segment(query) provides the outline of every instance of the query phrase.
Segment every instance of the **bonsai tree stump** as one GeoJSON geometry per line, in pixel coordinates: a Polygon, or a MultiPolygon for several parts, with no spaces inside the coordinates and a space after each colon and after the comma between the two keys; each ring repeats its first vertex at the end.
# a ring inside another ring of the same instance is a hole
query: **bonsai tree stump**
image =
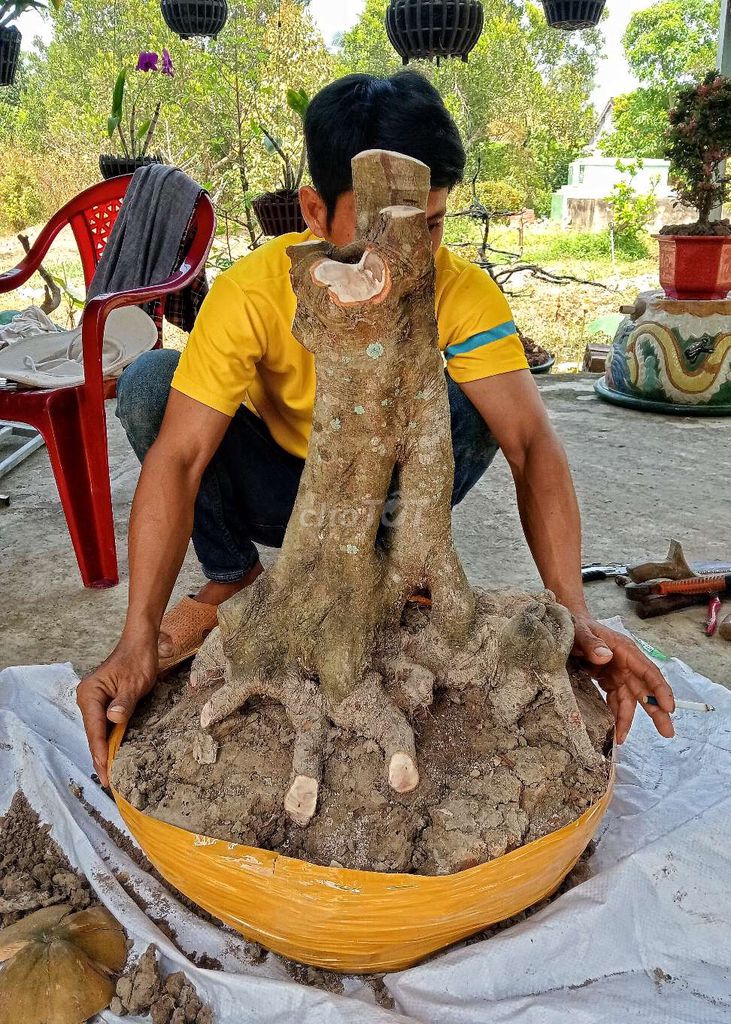
{"type": "Polygon", "coordinates": [[[264,694],[282,703],[296,733],[293,768],[285,809],[302,826],[315,815],[328,723],[376,742],[384,752],[390,786],[403,794],[420,784],[413,717],[432,703],[436,688],[482,688],[498,721],[512,726],[535,700],[553,701],[576,757],[588,768],[603,764],[584,727],[566,668],[574,634],[571,616],[548,594],[477,593],[470,587],[452,542],[451,513],[454,467],[447,388],[435,317],[435,267],[425,212],[430,186],[429,168],[417,161],[394,153],[370,150],[352,161],[359,238],[343,250],[317,240],[291,248],[292,281],[298,300],[294,335],[316,357],[317,385],[311,440],[299,492],[279,559],[272,571],[219,609],[219,627],[204,645],[193,667],[192,686],[224,680],[202,710],[201,727],[207,729],[242,708],[250,697],[264,694]],[[404,627],[404,609],[417,591],[431,597],[429,625],[416,635],[404,627]]]}

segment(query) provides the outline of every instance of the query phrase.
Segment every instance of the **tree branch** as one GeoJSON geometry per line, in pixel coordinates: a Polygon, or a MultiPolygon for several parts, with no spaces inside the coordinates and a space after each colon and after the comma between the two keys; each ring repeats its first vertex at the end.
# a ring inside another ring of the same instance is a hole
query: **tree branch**
{"type": "Polygon", "coordinates": [[[594,287],[609,291],[614,290],[603,283],[579,278],[572,275],[562,275],[556,274],[536,264],[517,264],[511,267],[498,271],[493,271],[494,265],[486,261],[477,261],[479,265],[490,271],[491,275],[498,285],[502,286],[516,273],[529,273],[541,280],[551,283],[566,283],[571,282],[594,287]]]}
{"type": "MultiPolygon", "coordinates": [[[[60,306],[62,297],[61,290],[45,267],[41,264],[37,271],[44,282],[45,292],[45,296],[44,301],[40,307],[43,312],[48,315],[60,306]]],[[[27,236],[23,234],[18,234],[17,237],[27,255],[31,248],[29,240],[27,236]]]]}

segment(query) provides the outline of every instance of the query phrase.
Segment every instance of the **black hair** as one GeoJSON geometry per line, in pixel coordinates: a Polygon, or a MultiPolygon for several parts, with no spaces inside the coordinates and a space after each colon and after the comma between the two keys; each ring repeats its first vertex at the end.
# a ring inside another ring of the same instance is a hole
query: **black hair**
{"type": "Polygon", "coordinates": [[[450,189],[462,180],[466,162],[466,155],[459,131],[436,88],[421,74],[408,70],[386,78],[365,74],[352,74],[337,80],[320,91],[309,104],[305,119],[305,134],[310,173],[315,188],[327,206],[328,214],[332,219],[339,196],[352,188],[351,159],[358,154],[369,149],[382,149],[400,152],[430,166],[432,187],[450,189]]]}

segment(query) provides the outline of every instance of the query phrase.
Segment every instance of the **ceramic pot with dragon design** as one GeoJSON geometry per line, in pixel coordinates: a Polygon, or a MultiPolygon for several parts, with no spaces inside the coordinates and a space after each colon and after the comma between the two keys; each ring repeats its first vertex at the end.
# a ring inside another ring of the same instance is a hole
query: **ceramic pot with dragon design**
{"type": "Polygon", "coordinates": [[[718,415],[731,414],[731,301],[700,301],[671,299],[659,291],[639,296],[634,313],[619,326],[608,357],[606,376],[596,383],[598,396],[617,403],[667,413],[718,415]]]}

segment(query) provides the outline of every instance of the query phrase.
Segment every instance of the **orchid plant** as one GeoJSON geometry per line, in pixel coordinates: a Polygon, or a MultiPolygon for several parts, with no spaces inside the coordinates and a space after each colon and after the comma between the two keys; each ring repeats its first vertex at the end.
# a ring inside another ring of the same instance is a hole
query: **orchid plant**
{"type": "Polygon", "coordinates": [[[14,0],[14,2],[4,2],[0,3],[0,29],[7,28],[22,15],[29,11],[43,12],[51,10],[58,11],[62,4],[63,0],[50,0],[47,3],[42,0],[14,0]]]}
{"type": "Polygon", "coordinates": [[[124,68],[119,74],[115,83],[112,101],[112,112],[107,123],[108,136],[111,140],[116,134],[126,157],[132,159],[143,158],[147,153],[158,123],[162,102],[157,102],[150,116],[140,120],[140,104],[154,74],[161,74],[171,78],[175,75],[172,59],[167,49],[163,49],[161,58],[156,52],[144,51],[139,54],[135,72],[150,77],[136,90],[129,103],[128,90],[128,71],[124,68]],[[125,120],[125,99],[130,113],[125,120]]]}
{"type": "MultiPolygon", "coordinates": [[[[253,123],[252,127],[255,132],[262,133],[264,146],[269,154],[278,156],[283,165],[282,186],[285,191],[295,192],[301,185],[306,167],[306,152],[303,144],[298,158],[293,159],[285,150],[280,140],[266,127],[260,123],[253,123]]],[[[297,90],[290,88],[287,92],[287,104],[291,110],[299,116],[303,123],[309,104],[309,96],[303,88],[297,90]]]]}

